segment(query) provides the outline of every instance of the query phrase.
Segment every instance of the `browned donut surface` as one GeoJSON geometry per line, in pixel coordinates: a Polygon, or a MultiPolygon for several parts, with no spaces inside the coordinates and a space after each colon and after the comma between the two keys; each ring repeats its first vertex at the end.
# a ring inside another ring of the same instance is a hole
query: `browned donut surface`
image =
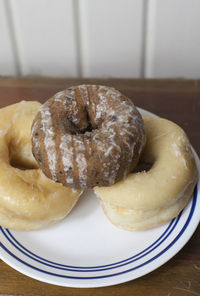
{"type": "Polygon", "coordinates": [[[95,85],[81,85],[68,88],[65,90],[56,94],[43,104],[33,122],[31,135],[33,153],[41,168],[47,177],[66,186],[77,189],[82,189],[91,188],[97,185],[102,186],[109,186],[124,178],[136,165],[138,161],[145,142],[145,137],[144,124],[141,116],[132,102],[118,91],[110,87],[95,85]]]}

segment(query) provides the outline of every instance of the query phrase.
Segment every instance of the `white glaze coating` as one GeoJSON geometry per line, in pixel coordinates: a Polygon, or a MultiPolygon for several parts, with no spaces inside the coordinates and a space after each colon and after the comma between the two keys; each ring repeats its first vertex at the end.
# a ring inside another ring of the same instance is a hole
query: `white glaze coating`
{"type": "MultiPolygon", "coordinates": [[[[39,229],[55,223],[66,216],[71,210],[79,198],[81,191],[74,194],[71,189],[54,182],[45,176],[42,171],[38,167],[36,162],[32,154],[30,136],[31,128],[34,118],[38,112],[41,105],[37,102],[22,102],[5,107],[0,110],[0,128],[1,132],[0,151],[1,158],[0,171],[1,178],[0,185],[0,226],[17,230],[30,230],[39,229]],[[16,163],[26,167],[25,170],[13,167],[11,162],[13,154],[16,163]]],[[[47,113],[45,116],[45,125],[48,121],[46,119],[47,113]]],[[[42,129],[39,133],[43,136],[42,129]]],[[[33,132],[35,125],[33,124],[33,132]]]]}
{"type": "Polygon", "coordinates": [[[144,117],[147,136],[147,141],[141,159],[141,163],[151,163],[152,167],[147,171],[140,171],[129,174],[126,179],[119,182],[109,187],[96,187],[95,192],[100,199],[104,210],[106,214],[113,224],[127,230],[141,230],[150,228],[169,221],[180,213],[191,197],[196,183],[198,179],[198,172],[191,146],[187,137],[183,130],[173,122],[157,117],[144,117]]]}

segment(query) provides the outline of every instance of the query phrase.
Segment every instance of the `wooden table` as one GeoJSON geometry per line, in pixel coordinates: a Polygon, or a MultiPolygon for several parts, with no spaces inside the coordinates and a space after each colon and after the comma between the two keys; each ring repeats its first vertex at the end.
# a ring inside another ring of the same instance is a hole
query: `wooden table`
{"type": "MultiPolygon", "coordinates": [[[[169,119],[179,124],[187,133],[197,153],[200,154],[200,80],[144,80],[122,79],[61,79],[39,78],[0,78],[0,107],[22,100],[38,100],[43,102],[56,92],[72,85],[87,83],[110,85],[117,88],[132,99],[136,105],[169,119]]],[[[68,288],[56,286],[40,282],[30,278],[16,271],[0,260],[0,295],[59,295],[89,295],[148,295],[171,296],[200,295],[200,225],[191,239],[183,249],[174,257],[168,262],[161,267],[147,275],[139,279],[122,284],[110,287],[86,289],[68,288]]]]}

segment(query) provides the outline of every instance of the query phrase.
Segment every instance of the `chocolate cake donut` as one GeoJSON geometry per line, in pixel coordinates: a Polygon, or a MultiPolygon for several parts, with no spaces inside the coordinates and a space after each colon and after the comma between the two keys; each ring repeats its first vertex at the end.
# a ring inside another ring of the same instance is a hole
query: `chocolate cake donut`
{"type": "Polygon", "coordinates": [[[33,121],[31,134],[33,154],[45,175],[55,181],[76,189],[82,189],[91,188],[95,186],[109,186],[126,177],[127,175],[137,164],[145,142],[145,133],[143,120],[140,114],[135,107],[131,100],[113,88],[97,85],[82,85],[70,87],[56,94],[44,103],[33,121]]]}

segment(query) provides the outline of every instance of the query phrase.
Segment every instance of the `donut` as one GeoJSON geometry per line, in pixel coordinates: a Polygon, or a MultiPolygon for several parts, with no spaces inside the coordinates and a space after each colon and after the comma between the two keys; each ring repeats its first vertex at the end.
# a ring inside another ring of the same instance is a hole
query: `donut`
{"type": "Polygon", "coordinates": [[[143,119],[132,102],[118,91],[113,88],[99,85],[81,85],[68,88],[56,94],[45,102],[41,107],[33,122],[31,136],[33,154],[44,174],[55,182],[59,182],[66,186],[77,189],[83,189],[92,188],[97,185],[102,186],[109,186],[125,178],[130,171],[137,165],[140,156],[145,142],[145,133],[143,119]]]}
{"type": "Polygon", "coordinates": [[[30,230],[39,229],[55,223],[64,218],[70,211],[76,203],[81,193],[80,191],[74,192],[70,189],[52,181],[43,174],[32,154],[31,147],[31,141],[30,134],[32,122],[38,111],[40,106],[39,102],[28,102],[22,101],[22,102],[0,109],[0,200],[0,225],[7,228],[18,230],[30,230]]]}
{"type": "Polygon", "coordinates": [[[160,118],[146,117],[144,120],[147,140],[140,162],[148,164],[149,169],[136,172],[130,173],[125,180],[119,182],[109,187],[95,187],[95,192],[100,200],[105,213],[112,223],[119,227],[130,231],[139,230],[143,230],[157,226],[168,221],[177,216],[186,205],[191,197],[198,177],[197,169],[195,161],[188,138],[183,130],[173,122],[160,118]]]}

